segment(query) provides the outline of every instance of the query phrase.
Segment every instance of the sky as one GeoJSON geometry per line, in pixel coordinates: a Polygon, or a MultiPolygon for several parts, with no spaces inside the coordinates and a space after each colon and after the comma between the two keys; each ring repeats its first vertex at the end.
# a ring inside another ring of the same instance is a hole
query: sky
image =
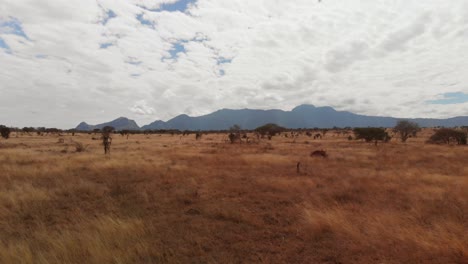
{"type": "Polygon", "coordinates": [[[299,105],[331,106],[338,110],[378,116],[443,118],[468,115],[468,0],[290,0],[13,0],[0,0],[0,125],[17,126],[72,128],[82,121],[92,124],[106,122],[122,116],[136,120],[140,126],[159,120],[167,120],[181,114],[195,116],[207,114],[222,108],[239,109],[245,108],[290,110],[299,105]]]}

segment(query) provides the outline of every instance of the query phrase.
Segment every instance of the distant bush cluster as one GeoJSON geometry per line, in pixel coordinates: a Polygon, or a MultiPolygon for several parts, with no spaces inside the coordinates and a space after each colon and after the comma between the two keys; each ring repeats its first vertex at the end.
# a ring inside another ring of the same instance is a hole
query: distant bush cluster
{"type": "Polygon", "coordinates": [[[255,129],[255,131],[259,133],[262,137],[264,136],[268,136],[270,140],[272,136],[274,136],[281,133],[282,132],[286,131],[287,129],[276,124],[270,123],[268,124],[266,124],[255,129]]]}
{"type": "Polygon", "coordinates": [[[376,146],[378,141],[388,142],[391,138],[384,128],[378,128],[370,127],[368,128],[356,128],[354,129],[355,139],[360,140],[358,139],[363,139],[367,142],[375,142],[376,146]]]}
{"type": "Polygon", "coordinates": [[[437,130],[434,135],[432,135],[428,141],[428,143],[437,144],[446,144],[455,143],[459,145],[466,145],[467,143],[467,132],[459,130],[453,129],[443,128],[438,130],[437,130]]]}
{"type": "Polygon", "coordinates": [[[3,125],[0,125],[0,131],[1,137],[6,138],[4,139],[8,139],[10,135],[11,131],[11,129],[3,125]]]}

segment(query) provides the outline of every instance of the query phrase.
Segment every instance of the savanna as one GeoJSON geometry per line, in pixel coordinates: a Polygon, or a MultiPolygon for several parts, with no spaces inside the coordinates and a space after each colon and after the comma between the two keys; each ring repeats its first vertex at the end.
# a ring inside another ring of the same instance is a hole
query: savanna
{"type": "Polygon", "coordinates": [[[195,134],[112,135],[111,154],[105,155],[98,135],[89,133],[36,135],[12,132],[9,139],[0,141],[0,263],[468,263],[468,148],[452,144],[426,144],[434,129],[424,129],[417,137],[409,138],[405,144],[394,138],[386,143],[373,144],[358,140],[349,140],[349,135],[331,130],[321,137],[312,137],[302,133],[286,137],[288,131],[269,139],[241,140],[232,144],[226,133],[205,133],[197,139],[195,134]],[[309,155],[316,150],[326,151],[327,157],[309,155]]]}

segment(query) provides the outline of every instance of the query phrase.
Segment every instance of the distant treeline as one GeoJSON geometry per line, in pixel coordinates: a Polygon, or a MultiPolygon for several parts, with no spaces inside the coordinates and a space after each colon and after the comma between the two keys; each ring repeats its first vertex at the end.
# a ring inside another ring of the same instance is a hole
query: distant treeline
{"type": "MultiPolygon", "coordinates": [[[[267,137],[270,141],[273,136],[283,134],[287,137],[286,131],[293,136],[304,134],[310,137],[321,138],[329,131],[337,131],[348,136],[348,140],[363,140],[367,142],[389,142],[392,137],[389,133],[388,128],[378,127],[353,128],[349,127],[340,128],[336,127],[330,129],[312,128],[289,129],[270,123],[251,130],[242,129],[239,125],[234,125],[227,130],[217,130],[201,131],[169,129],[151,130],[117,130],[111,126],[106,126],[101,129],[95,129],[91,131],[87,131],[72,129],[64,130],[56,128],[35,127],[10,128],[0,124],[0,131],[1,137],[8,139],[11,132],[16,132],[17,136],[20,133],[30,135],[35,132],[38,135],[56,134],[61,135],[67,133],[73,136],[77,133],[93,134],[104,133],[108,134],[111,133],[127,136],[137,134],[142,134],[146,135],[155,134],[185,135],[195,134],[197,139],[201,138],[201,134],[220,133],[228,133],[231,140],[233,142],[241,138],[241,133],[243,138],[247,138],[246,133],[255,133],[259,137],[267,137]],[[354,134],[354,138],[349,134],[350,132],[354,134]]],[[[450,144],[453,142],[459,145],[467,145],[468,126],[463,126],[453,129],[439,127],[435,128],[434,133],[427,142],[438,144],[450,144]]],[[[398,136],[403,143],[410,137],[416,137],[421,128],[416,123],[405,120],[400,120],[392,130],[394,136],[398,136]]]]}
{"type": "MultiPolygon", "coordinates": [[[[242,132],[258,132],[271,129],[278,130],[278,132],[290,131],[301,132],[314,131],[318,132],[338,130],[352,131],[356,127],[344,127],[322,128],[315,127],[313,128],[300,128],[294,129],[281,127],[275,124],[266,124],[254,129],[243,129],[235,125],[229,129],[221,130],[186,130],[170,129],[148,130],[117,130],[114,128],[110,127],[114,134],[180,134],[209,133],[229,133],[234,130],[238,130],[242,132]]],[[[63,133],[84,133],[89,134],[102,132],[104,128],[102,129],[85,130],[52,128],[40,127],[25,127],[21,128],[15,127],[8,127],[13,132],[34,133],[43,134],[52,133],[50,134],[63,133]]],[[[468,130],[468,126],[461,126],[453,128],[456,129],[468,130]]],[[[431,127],[429,128],[441,129],[446,127],[440,126],[435,127],[431,127]]],[[[382,127],[377,127],[383,129],[389,129],[382,127]]],[[[426,129],[430,127],[422,127],[426,129]]],[[[7,126],[2,125],[2,127],[7,127],[7,126]]]]}

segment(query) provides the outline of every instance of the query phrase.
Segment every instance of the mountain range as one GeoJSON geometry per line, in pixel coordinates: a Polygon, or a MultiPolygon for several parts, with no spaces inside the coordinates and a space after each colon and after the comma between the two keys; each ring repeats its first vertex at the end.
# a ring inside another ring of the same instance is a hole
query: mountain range
{"type": "Polygon", "coordinates": [[[105,127],[106,126],[111,126],[115,128],[117,130],[140,130],[140,128],[135,121],[124,117],[120,117],[112,121],[96,125],[90,125],[85,122],[81,122],[75,129],[81,131],[90,131],[96,129],[101,129],[105,127]]]}
{"type": "MultiPolygon", "coordinates": [[[[90,125],[84,122],[80,123],[76,128],[77,130],[88,131],[95,129],[100,129],[106,126],[111,126],[118,130],[156,130],[167,129],[190,130],[226,130],[235,124],[239,125],[243,129],[254,129],[267,123],[274,123],[287,128],[321,128],[344,127],[393,127],[401,118],[358,115],[347,111],[337,111],[331,107],[316,107],[312,105],[300,105],[290,111],[286,111],[274,109],[270,110],[242,109],[237,110],[229,109],[222,109],[206,115],[194,117],[183,114],[169,120],[165,121],[158,120],[150,124],[139,127],[135,121],[124,117],[105,123],[96,125],[90,125]]],[[[440,126],[447,127],[464,126],[468,125],[468,116],[462,116],[446,119],[433,119],[425,118],[406,119],[417,123],[422,127],[435,127],[440,126]]]]}

